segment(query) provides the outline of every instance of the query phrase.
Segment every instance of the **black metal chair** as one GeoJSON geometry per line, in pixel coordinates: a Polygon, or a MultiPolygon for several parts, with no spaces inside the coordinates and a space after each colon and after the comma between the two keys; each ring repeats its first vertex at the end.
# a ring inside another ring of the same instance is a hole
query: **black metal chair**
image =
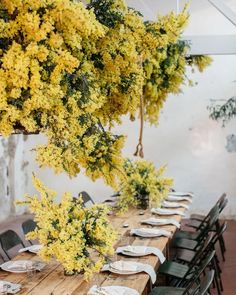
{"type": "Polygon", "coordinates": [[[89,203],[93,204],[91,205],[95,204],[95,203],[88,193],[85,191],[83,191],[79,193],[78,196],[78,197],[82,197],[83,202],[83,206],[86,207],[88,207],[89,203]]]}
{"type": "Polygon", "coordinates": [[[8,230],[0,234],[0,244],[5,254],[10,261],[11,258],[8,252],[10,250],[16,246],[20,245],[24,247],[25,247],[24,243],[23,242],[16,232],[15,232],[12,230],[8,230]]]}
{"type": "MultiPolygon", "coordinates": [[[[25,235],[30,232],[35,230],[35,229],[37,225],[35,221],[31,219],[29,219],[27,220],[22,223],[22,229],[24,233],[24,235],[25,235]]],[[[30,239],[29,242],[29,243],[33,245],[33,243],[30,239]]]]}
{"type": "Polygon", "coordinates": [[[200,295],[207,294],[206,292],[208,291],[212,283],[215,276],[215,270],[210,270],[202,281],[200,279],[201,275],[205,272],[206,267],[210,265],[215,255],[215,251],[212,251],[204,260],[202,256],[199,267],[196,265],[191,267],[191,270],[188,270],[186,274],[180,279],[180,277],[175,279],[174,282],[171,286],[158,287],[153,289],[149,295],[162,295],[171,294],[175,295],[192,294],[198,294],[200,295]]]}

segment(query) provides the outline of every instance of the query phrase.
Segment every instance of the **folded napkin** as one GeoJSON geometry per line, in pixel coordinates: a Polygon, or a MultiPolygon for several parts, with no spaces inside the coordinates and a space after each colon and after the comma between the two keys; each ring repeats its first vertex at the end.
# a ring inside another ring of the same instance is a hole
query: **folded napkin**
{"type": "Polygon", "coordinates": [[[135,273],[142,272],[146,272],[150,277],[153,284],[155,283],[156,279],[156,275],[155,271],[151,265],[150,267],[150,265],[137,262],[131,262],[125,261],[119,260],[121,261],[112,262],[114,263],[104,265],[102,269],[102,271],[109,271],[120,272],[122,275],[122,272],[137,272],[135,273]]]}
{"type": "Polygon", "coordinates": [[[189,201],[187,202],[192,203],[192,199],[189,197],[185,196],[181,197],[183,196],[176,196],[171,194],[170,193],[166,199],[168,201],[173,201],[177,202],[182,201],[189,201]]]}
{"type": "Polygon", "coordinates": [[[6,281],[4,281],[0,280],[0,292],[4,291],[3,290],[3,286],[6,285],[8,286],[8,288],[7,292],[10,294],[15,294],[20,291],[21,287],[21,285],[20,284],[16,284],[6,281]]]}
{"type": "Polygon", "coordinates": [[[92,286],[88,292],[88,295],[141,295],[135,290],[127,287],[121,286],[105,286],[99,287],[95,285],[93,286],[92,286]]]}
{"type": "Polygon", "coordinates": [[[177,196],[187,196],[194,197],[194,194],[190,192],[171,192],[170,195],[177,196]]]}
{"type": "Polygon", "coordinates": [[[147,219],[140,222],[144,224],[155,225],[166,225],[170,224],[174,225],[178,228],[180,228],[180,223],[174,219],[162,219],[154,218],[151,218],[147,219]]]}
{"type": "Polygon", "coordinates": [[[18,261],[11,261],[11,263],[6,267],[10,270],[23,270],[25,269],[26,271],[27,267],[27,263],[31,262],[30,261],[26,261],[20,260],[18,261]]]}
{"type": "Polygon", "coordinates": [[[189,209],[189,206],[185,204],[177,202],[173,202],[163,201],[162,204],[163,207],[168,208],[176,208],[181,207],[187,209],[189,209]]]}
{"type": "Polygon", "coordinates": [[[44,262],[28,260],[19,260],[17,261],[11,261],[11,263],[7,262],[7,269],[10,270],[15,271],[13,270],[19,271],[23,270],[27,270],[27,265],[30,263],[32,263],[32,265],[37,271],[41,271],[45,266],[46,264],[44,262]]]}
{"type": "Polygon", "coordinates": [[[42,245],[34,245],[24,248],[20,249],[18,252],[20,253],[28,251],[33,252],[37,252],[42,249],[42,245]]]}
{"type": "Polygon", "coordinates": [[[136,228],[138,229],[133,229],[130,231],[131,235],[137,235],[143,237],[155,237],[164,236],[169,237],[171,236],[171,232],[164,230],[160,229],[146,228],[136,228]]]}
{"type": "Polygon", "coordinates": [[[160,208],[152,208],[151,211],[153,213],[161,215],[177,215],[184,216],[186,215],[182,212],[178,210],[172,210],[160,208]]]}
{"type": "Polygon", "coordinates": [[[122,253],[127,255],[130,253],[132,253],[140,255],[140,256],[152,254],[156,255],[159,259],[162,264],[165,260],[166,259],[162,252],[162,251],[155,247],[143,246],[133,246],[127,245],[129,246],[119,247],[116,249],[116,253],[122,253]]]}

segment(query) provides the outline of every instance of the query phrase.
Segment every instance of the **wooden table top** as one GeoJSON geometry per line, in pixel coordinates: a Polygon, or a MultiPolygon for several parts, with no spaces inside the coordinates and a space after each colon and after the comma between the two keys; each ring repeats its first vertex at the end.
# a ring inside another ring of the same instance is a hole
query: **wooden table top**
{"type": "MultiPolygon", "coordinates": [[[[150,279],[148,275],[144,273],[140,273],[126,276],[113,274],[109,272],[105,272],[94,275],[94,278],[88,283],[84,281],[82,275],[66,276],[64,274],[63,268],[57,261],[51,261],[42,271],[37,273],[33,278],[29,279],[26,273],[20,274],[0,271],[0,280],[5,280],[16,283],[20,283],[22,286],[22,290],[16,294],[33,295],[86,295],[91,286],[100,281],[102,286],[113,285],[127,286],[136,290],[143,295],[147,295],[150,288],[150,279]]],[[[147,209],[144,215],[139,215],[140,211],[133,209],[121,216],[110,216],[111,221],[121,236],[129,236],[129,229],[147,226],[143,224],[141,225],[140,221],[154,216],[147,209]],[[127,223],[130,225],[127,229],[122,226],[127,223]]],[[[143,245],[157,247],[166,255],[166,250],[168,245],[169,239],[165,237],[149,238],[131,237],[130,241],[132,245],[143,245]]],[[[160,264],[157,256],[151,255],[140,257],[131,257],[118,255],[118,260],[135,261],[151,265],[156,271],[160,264]]],[[[30,253],[25,252],[19,255],[13,260],[40,260],[38,256],[30,253]]],[[[177,227],[170,225],[166,226],[161,226],[160,228],[168,230],[174,233],[177,227]]],[[[163,218],[172,218],[178,221],[181,221],[181,216],[173,215],[171,217],[163,216],[163,218]]],[[[180,212],[186,209],[179,208],[180,212]]],[[[156,216],[157,218],[161,218],[161,216],[156,216]]],[[[117,245],[119,247],[119,241],[117,245]]]]}

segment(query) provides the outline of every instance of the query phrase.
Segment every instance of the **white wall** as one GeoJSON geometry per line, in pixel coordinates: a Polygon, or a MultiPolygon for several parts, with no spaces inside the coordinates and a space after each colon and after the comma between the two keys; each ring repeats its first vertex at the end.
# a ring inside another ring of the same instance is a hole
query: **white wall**
{"type": "MultiPolygon", "coordinates": [[[[179,190],[189,190],[195,192],[196,197],[192,206],[192,212],[206,212],[217,199],[221,193],[227,192],[230,200],[230,204],[225,211],[226,216],[230,218],[236,218],[236,153],[230,153],[225,149],[227,135],[235,133],[235,119],[223,129],[220,124],[210,120],[207,108],[211,99],[226,99],[236,93],[236,83],[232,82],[236,79],[235,69],[236,65],[236,56],[215,56],[213,64],[202,74],[196,73],[192,78],[199,84],[191,88],[182,86],[183,93],[177,96],[170,96],[162,112],[158,128],[145,125],[144,136],[145,158],[151,160],[158,166],[168,164],[168,175],[175,178],[175,188],[179,190]]],[[[101,201],[112,194],[112,190],[104,185],[101,180],[94,183],[81,174],[77,178],[71,179],[66,174],[56,175],[49,169],[40,169],[36,163],[31,149],[38,143],[45,139],[40,135],[31,135],[24,143],[24,158],[20,160],[26,172],[18,172],[17,179],[21,180],[21,184],[16,184],[15,189],[17,198],[22,198],[23,191],[31,194],[35,192],[30,179],[33,170],[49,187],[58,191],[60,196],[64,191],[69,191],[76,196],[81,190],[86,190],[97,201],[101,201]],[[25,174],[28,179],[23,179],[25,174]]],[[[214,34],[215,26],[208,25],[212,15],[208,15],[202,12],[208,9],[213,10],[202,0],[202,5],[194,8],[192,19],[186,34],[192,34],[205,33],[214,34]]],[[[138,140],[139,121],[133,123],[125,119],[122,126],[117,127],[117,132],[125,133],[128,137],[124,151],[125,156],[132,157],[138,140]]],[[[218,15],[221,20],[220,24],[216,24],[221,30],[219,34],[236,33],[236,29],[222,17],[218,15]]],[[[0,202],[0,219],[4,210],[0,202]]],[[[155,0],[144,1],[150,4],[155,0]]],[[[2,152],[0,146],[0,158],[2,152]]]]}

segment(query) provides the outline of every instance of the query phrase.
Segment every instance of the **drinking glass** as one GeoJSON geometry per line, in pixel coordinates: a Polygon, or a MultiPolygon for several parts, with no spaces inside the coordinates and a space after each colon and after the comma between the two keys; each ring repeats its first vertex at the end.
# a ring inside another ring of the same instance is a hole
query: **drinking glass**
{"type": "Polygon", "coordinates": [[[36,272],[36,269],[34,264],[33,261],[28,261],[26,265],[27,274],[27,278],[30,279],[31,279],[35,276],[36,272]]]}

